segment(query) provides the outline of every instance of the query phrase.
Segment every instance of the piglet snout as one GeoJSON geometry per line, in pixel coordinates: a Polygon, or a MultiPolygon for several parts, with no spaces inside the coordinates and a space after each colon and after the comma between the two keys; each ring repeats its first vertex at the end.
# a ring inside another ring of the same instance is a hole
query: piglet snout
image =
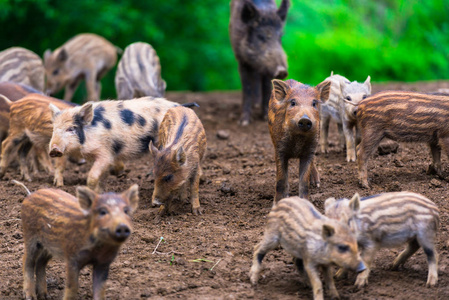
{"type": "Polygon", "coordinates": [[[63,153],[60,148],[55,145],[53,145],[50,152],[49,153],[50,156],[53,157],[59,157],[63,156],[63,153]]]}
{"type": "Polygon", "coordinates": [[[285,67],[281,66],[278,66],[274,75],[275,79],[283,79],[287,77],[288,75],[288,73],[285,67]]]}
{"type": "Polygon", "coordinates": [[[123,224],[119,224],[116,229],[115,232],[115,239],[119,241],[123,241],[128,238],[131,232],[130,228],[127,225],[123,224]]]}
{"type": "Polygon", "coordinates": [[[302,116],[298,123],[298,127],[303,131],[307,131],[311,129],[313,124],[312,123],[312,122],[308,116],[302,116]]]}
{"type": "Polygon", "coordinates": [[[359,273],[367,269],[366,268],[366,267],[364,263],[362,262],[364,261],[360,261],[360,262],[357,267],[356,270],[357,273],[359,273]]]}

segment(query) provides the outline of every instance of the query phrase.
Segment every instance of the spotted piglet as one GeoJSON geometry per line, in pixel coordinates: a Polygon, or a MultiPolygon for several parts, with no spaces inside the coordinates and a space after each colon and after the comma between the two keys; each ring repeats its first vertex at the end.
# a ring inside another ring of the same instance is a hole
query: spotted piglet
{"type": "Polygon", "coordinates": [[[198,192],[201,173],[201,168],[200,163],[206,150],[206,138],[205,131],[201,122],[193,110],[183,107],[176,107],[168,110],[160,126],[158,149],[150,142],[150,150],[154,158],[154,166],[155,186],[152,201],[153,205],[163,205],[168,207],[174,196],[178,195],[183,199],[186,195],[187,189],[190,188],[192,211],[195,215],[202,212],[200,205],[198,192]]]}
{"type": "Polygon", "coordinates": [[[56,106],[51,106],[53,113],[53,133],[50,143],[50,156],[57,157],[79,151],[86,159],[94,162],[87,179],[87,186],[97,191],[101,190],[99,184],[107,175],[110,167],[114,167],[120,171],[123,167],[123,161],[136,158],[148,152],[150,141],[157,141],[159,126],[166,112],[170,108],[180,105],[162,98],[145,97],[123,101],[106,101],[84,104],[83,106],[60,111],[56,106]]]}

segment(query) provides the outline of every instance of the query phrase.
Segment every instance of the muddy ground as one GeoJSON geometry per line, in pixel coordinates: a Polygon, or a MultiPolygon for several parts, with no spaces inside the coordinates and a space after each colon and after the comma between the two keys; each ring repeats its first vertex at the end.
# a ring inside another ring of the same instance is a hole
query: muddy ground
{"type": "MultiPolygon", "coordinates": [[[[188,203],[180,205],[175,214],[163,217],[159,223],[155,222],[157,209],[151,207],[152,177],[146,175],[150,169],[150,157],[127,163],[127,175],[120,177],[109,176],[105,183],[107,191],[123,191],[135,182],[140,186],[140,206],[134,217],[134,232],[111,267],[107,288],[107,298],[115,299],[311,299],[312,293],[292,264],[291,257],[280,249],[269,253],[264,261],[265,270],[257,288],[251,288],[248,277],[253,247],[260,240],[273,200],[275,174],[274,153],[266,122],[258,121],[245,128],[237,126],[240,103],[240,92],[214,92],[210,93],[168,93],[167,98],[181,102],[197,101],[202,107],[196,110],[206,129],[208,142],[208,151],[203,164],[205,180],[200,187],[200,201],[206,212],[200,216],[191,215],[188,203]],[[229,138],[224,140],[217,138],[217,130],[229,130],[229,138]],[[163,241],[153,253],[161,237],[163,241]]],[[[339,150],[336,134],[336,125],[331,126],[331,153],[318,155],[317,162],[321,175],[321,188],[311,188],[311,201],[323,212],[323,201],[329,197],[349,197],[358,191],[362,196],[384,192],[406,190],[421,193],[436,202],[440,209],[441,225],[437,248],[440,256],[438,287],[426,289],[427,261],[421,249],[398,271],[390,271],[389,267],[395,257],[402,249],[383,250],[378,253],[368,286],[360,290],[354,289],[355,276],[335,282],[342,299],[449,299],[449,224],[448,181],[425,173],[431,158],[427,146],[420,144],[401,144],[397,154],[375,155],[369,162],[369,176],[372,186],[371,190],[360,189],[357,180],[356,163],[345,163],[345,154],[339,150]]],[[[23,242],[20,218],[21,203],[24,197],[22,189],[9,183],[10,179],[18,178],[18,170],[10,169],[0,185],[0,299],[19,299],[22,294],[22,266],[23,242]]],[[[49,299],[62,299],[65,276],[63,261],[51,261],[47,271],[49,299]]],[[[80,166],[70,165],[65,172],[65,191],[74,194],[76,186],[85,184],[89,165],[80,166]]],[[[374,91],[386,89],[404,89],[422,91],[435,91],[439,88],[449,88],[448,81],[412,84],[374,84],[374,91]]],[[[91,268],[86,268],[81,272],[79,299],[92,298],[91,268]]],[[[27,184],[32,191],[51,186],[52,176],[40,173],[33,182],[27,184]]],[[[292,160],[290,168],[290,183],[293,195],[298,191],[298,162],[292,160]]],[[[446,155],[443,155],[444,176],[449,179],[449,165],[446,155]]]]}

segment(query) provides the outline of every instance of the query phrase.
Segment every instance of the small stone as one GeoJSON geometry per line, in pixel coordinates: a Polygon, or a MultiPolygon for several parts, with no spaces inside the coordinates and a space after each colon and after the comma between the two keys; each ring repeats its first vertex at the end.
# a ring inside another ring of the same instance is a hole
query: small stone
{"type": "Polygon", "coordinates": [[[378,151],[379,155],[386,155],[392,153],[397,153],[399,146],[400,145],[396,142],[391,140],[385,140],[380,143],[378,147],[378,151]]]}
{"type": "Polygon", "coordinates": [[[401,161],[397,159],[393,159],[395,160],[393,162],[395,166],[399,168],[404,167],[404,163],[401,161]]]}
{"type": "Polygon", "coordinates": [[[224,193],[225,194],[235,195],[235,190],[230,184],[223,182],[220,188],[220,191],[224,193]]]}
{"type": "Polygon", "coordinates": [[[218,130],[217,132],[217,136],[219,139],[226,140],[229,138],[230,134],[228,130],[218,130]]]}
{"type": "Polygon", "coordinates": [[[431,187],[441,187],[442,185],[442,183],[438,180],[434,178],[435,179],[431,179],[430,184],[431,187]]]}

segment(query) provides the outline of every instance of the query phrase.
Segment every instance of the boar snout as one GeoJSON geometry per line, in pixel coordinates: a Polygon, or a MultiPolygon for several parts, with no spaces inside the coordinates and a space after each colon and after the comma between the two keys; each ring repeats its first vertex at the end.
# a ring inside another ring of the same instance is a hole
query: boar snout
{"type": "Polygon", "coordinates": [[[129,236],[131,234],[131,230],[130,229],[127,225],[122,223],[123,224],[119,224],[116,228],[114,238],[118,241],[122,242],[126,240],[129,236]]]}
{"type": "Polygon", "coordinates": [[[360,261],[360,262],[357,267],[356,270],[357,273],[359,273],[367,269],[366,268],[366,267],[364,263],[362,262],[364,261],[360,261]]]}
{"type": "Polygon", "coordinates": [[[63,153],[61,149],[55,145],[53,145],[51,151],[49,153],[50,157],[62,157],[63,155],[63,153]]]}
{"type": "Polygon", "coordinates": [[[307,115],[303,115],[305,116],[302,116],[298,123],[298,127],[303,131],[309,131],[312,127],[313,124],[309,117],[307,115]]]}
{"type": "Polygon", "coordinates": [[[287,77],[288,75],[288,73],[285,67],[283,66],[278,66],[274,74],[274,78],[277,79],[283,79],[287,77]]]}

